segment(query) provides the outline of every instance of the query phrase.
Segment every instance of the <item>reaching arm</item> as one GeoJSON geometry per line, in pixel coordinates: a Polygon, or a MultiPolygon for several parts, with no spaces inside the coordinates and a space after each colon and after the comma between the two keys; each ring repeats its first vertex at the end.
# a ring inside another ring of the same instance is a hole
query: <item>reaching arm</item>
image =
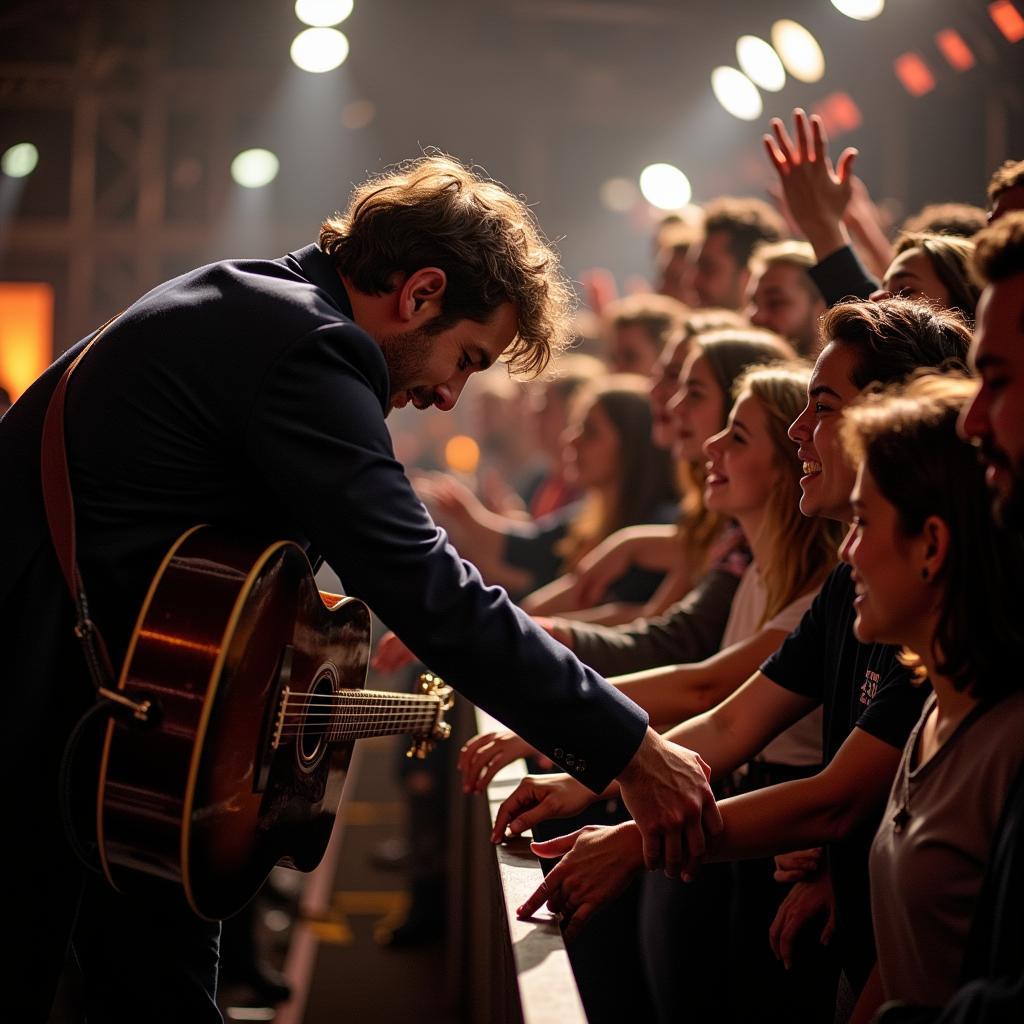
{"type": "Polygon", "coordinates": [[[781,851],[834,842],[843,838],[856,826],[870,817],[886,800],[903,751],[855,727],[829,765],[813,777],[769,787],[721,801],[724,829],[709,845],[708,860],[728,860],[767,856],[781,851]]]}
{"type": "Polygon", "coordinates": [[[752,636],[699,663],[670,666],[617,677],[609,681],[647,711],[653,722],[682,722],[712,708],[734,692],[782,642],[788,634],[784,630],[763,629],[752,636]]]}
{"type": "Polygon", "coordinates": [[[624,528],[610,535],[583,558],[575,569],[529,595],[522,601],[522,607],[531,614],[554,615],[592,608],[603,600],[609,587],[633,566],[656,571],[666,571],[676,563],[679,548],[676,527],[652,525],[624,528]]]}
{"type": "Polygon", "coordinates": [[[816,707],[818,702],[781,687],[758,670],[736,692],[714,708],[674,728],[664,735],[667,740],[698,751],[711,767],[713,777],[720,777],[738,768],[761,750],[767,743],[816,707]]]}

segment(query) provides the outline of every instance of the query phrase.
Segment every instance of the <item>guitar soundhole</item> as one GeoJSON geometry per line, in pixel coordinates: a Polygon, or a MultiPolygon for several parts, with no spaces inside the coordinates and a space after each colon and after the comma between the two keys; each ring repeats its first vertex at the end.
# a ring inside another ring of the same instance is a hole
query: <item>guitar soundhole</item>
{"type": "Polygon", "coordinates": [[[320,761],[329,743],[329,731],[333,718],[334,694],[338,685],[337,674],[333,665],[327,664],[319,670],[314,683],[309,692],[309,699],[296,747],[299,765],[305,771],[312,771],[320,761]]]}

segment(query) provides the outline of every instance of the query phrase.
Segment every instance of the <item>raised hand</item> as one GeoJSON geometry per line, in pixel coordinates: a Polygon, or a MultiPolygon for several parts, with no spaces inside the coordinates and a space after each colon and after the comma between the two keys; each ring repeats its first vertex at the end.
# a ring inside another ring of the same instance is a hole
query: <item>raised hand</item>
{"type": "Polygon", "coordinates": [[[545,842],[531,843],[531,848],[538,857],[547,858],[562,856],[562,861],[551,870],[538,888],[517,910],[517,916],[522,919],[531,917],[545,902],[552,912],[560,914],[565,928],[565,937],[569,942],[579,933],[593,914],[622,893],[635,875],[643,867],[642,840],[633,822],[612,827],[586,826],[574,833],[545,842]]]}
{"type": "Polygon", "coordinates": [[[819,939],[822,944],[827,945],[831,939],[835,926],[835,902],[829,873],[824,873],[813,881],[800,882],[794,885],[781,904],[769,929],[769,943],[777,959],[781,960],[787,970],[791,967],[794,943],[802,930],[810,921],[825,916],[825,923],[819,939]]]}
{"type": "Polygon", "coordinates": [[[667,741],[651,728],[633,758],[619,776],[621,793],[643,836],[644,860],[648,870],[663,868],[669,877],[682,877],[685,881],[694,875],[706,849],[706,836],[715,836],[722,830],[722,820],[709,784],[710,768],[697,753],[667,741]]]}
{"type": "Polygon", "coordinates": [[[593,792],[567,774],[550,775],[525,777],[513,792],[499,807],[491,837],[492,842],[499,843],[504,840],[507,832],[518,835],[542,821],[554,818],[568,817],[579,813],[598,798],[593,792]]]}
{"type": "Polygon", "coordinates": [[[849,242],[842,220],[851,198],[852,187],[851,176],[853,163],[858,151],[852,148],[845,149],[834,167],[827,153],[828,139],[820,117],[815,115],[809,119],[801,108],[794,111],[794,143],[780,118],[771,121],[772,134],[763,137],[766,152],[778,174],[785,202],[792,217],[813,247],[819,261],[849,242]]]}
{"type": "Polygon", "coordinates": [[[458,768],[463,776],[463,788],[466,793],[483,791],[501,768],[515,760],[538,753],[535,749],[511,731],[483,733],[473,737],[461,748],[458,760],[458,768]]]}

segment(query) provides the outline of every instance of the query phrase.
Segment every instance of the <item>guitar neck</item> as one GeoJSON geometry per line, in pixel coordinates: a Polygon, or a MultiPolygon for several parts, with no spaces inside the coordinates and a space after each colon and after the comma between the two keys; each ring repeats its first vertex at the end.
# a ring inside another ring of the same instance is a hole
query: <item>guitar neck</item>
{"type": "Polygon", "coordinates": [[[401,694],[388,691],[354,689],[340,691],[327,697],[317,697],[310,711],[322,717],[326,734],[331,742],[399,734],[428,735],[438,720],[441,698],[435,695],[401,694]]]}

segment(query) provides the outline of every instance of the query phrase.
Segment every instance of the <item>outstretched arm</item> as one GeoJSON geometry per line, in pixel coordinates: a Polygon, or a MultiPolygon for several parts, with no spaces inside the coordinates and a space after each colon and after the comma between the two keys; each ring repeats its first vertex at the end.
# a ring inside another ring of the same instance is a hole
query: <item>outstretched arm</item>
{"type": "Polygon", "coordinates": [[[851,172],[857,150],[852,148],[844,150],[834,168],[827,152],[827,136],[821,119],[815,115],[809,119],[804,111],[798,108],[794,113],[794,141],[789,135],[783,122],[776,118],[771,121],[772,134],[764,136],[765,149],[778,174],[786,204],[794,220],[813,247],[818,261],[849,244],[849,237],[842,220],[852,196],[851,172]]]}

